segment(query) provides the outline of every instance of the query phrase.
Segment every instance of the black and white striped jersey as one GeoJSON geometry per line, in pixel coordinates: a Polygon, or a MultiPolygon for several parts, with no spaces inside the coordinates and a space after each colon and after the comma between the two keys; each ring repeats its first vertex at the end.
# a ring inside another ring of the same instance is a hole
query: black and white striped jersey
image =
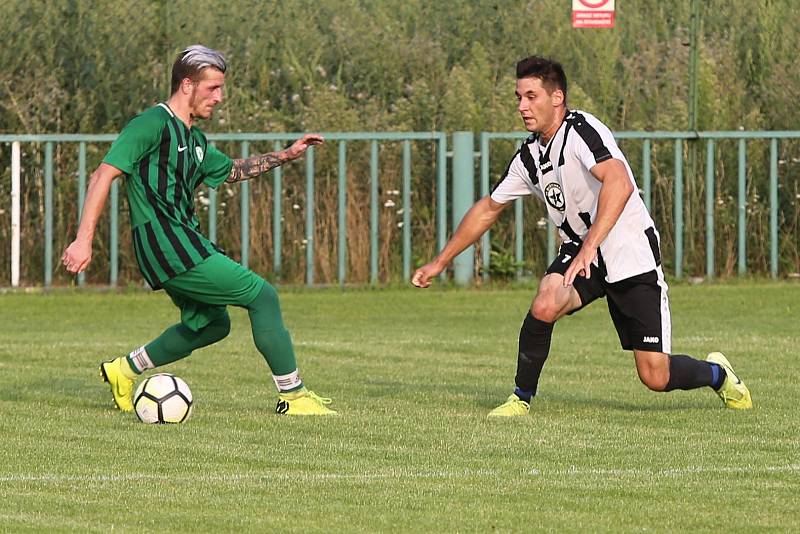
{"type": "MultiPolygon", "coordinates": [[[[541,145],[537,134],[529,136],[512,159],[504,174],[492,189],[491,198],[498,203],[504,204],[523,196],[533,194],[544,201],[550,217],[558,228],[562,241],[581,244],[596,216],[599,192],[602,184],[590,172],[595,165],[612,158],[623,162],[634,188],[638,190],[630,167],[608,127],[590,113],[574,110],[568,112],[558,131],[546,146],[541,145]]],[[[653,270],[660,265],[659,238],[653,222],[640,196],[634,191],[615,225],[600,246],[598,260],[605,263],[608,282],[612,283],[653,270]]]]}

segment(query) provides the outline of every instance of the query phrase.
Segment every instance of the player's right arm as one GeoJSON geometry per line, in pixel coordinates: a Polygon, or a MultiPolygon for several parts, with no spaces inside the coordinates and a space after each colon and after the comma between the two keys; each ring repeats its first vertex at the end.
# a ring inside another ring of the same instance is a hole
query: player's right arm
{"type": "Polygon", "coordinates": [[[113,166],[103,162],[90,176],[87,194],[76,238],[64,251],[61,260],[67,271],[74,274],[84,271],[91,261],[93,235],[109,194],[111,184],[115,178],[122,174],[122,171],[113,166]]]}
{"type": "Polygon", "coordinates": [[[483,233],[491,227],[508,204],[502,204],[495,201],[489,196],[480,200],[472,206],[461,221],[455,232],[442,250],[433,261],[417,269],[412,278],[412,284],[421,288],[426,288],[430,286],[430,279],[440,274],[453,259],[465,249],[477,241],[483,233]]]}
{"type": "Polygon", "coordinates": [[[74,274],[84,271],[92,260],[92,245],[93,235],[109,194],[111,184],[115,178],[123,174],[131,174],[136,164],[143,155],[158,145],[164,122],[152,108],[135,117],[124,127],[99,166],[91,175],[76,238],[64,251],[61,260],[67,271],[74,274]]]}

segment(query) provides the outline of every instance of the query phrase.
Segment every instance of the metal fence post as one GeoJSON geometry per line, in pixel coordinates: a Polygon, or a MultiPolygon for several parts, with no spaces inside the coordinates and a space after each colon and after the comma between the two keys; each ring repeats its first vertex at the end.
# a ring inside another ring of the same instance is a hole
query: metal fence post
{"type": "Polygon", "coordinates": [[[403,217],[402,223],[403,227],[402,235],[403,281],[409,281],[411,274],[411,174],[411,144],[409,140],[403,140],[403,160],[402,203],[403,217]]]}
{"type": "Polygon", "coordinates": [[[53,207],[53,142],[47,142],[45,146],[45,190],[44,205],[45,227],[44,260],[44,283],[45,287],[50,287],[52,280],[52,273],[53,207]]]}
{"type": "Polygon", "coordinates": [[[378,225],[379,223],[379,210],[378,206],[379,198],[379,179],[378,175],[379,171],[379,157],[378,144],[377,140],[372,140],[370,150],[370,283],[377,284],[378,280],[378,272],[379,268],[378,263],[379,231],[378,225]]]}
{"type": "Polygon", "coordinates": [[[684,227],[683,220],[683,139],[679,138],[675,140],[674,151],[674,169],[675,173],[674,190],[674,206],[675,244],[675,278],[682,278],[683,246],[683,231],[684,227]]]}
{"type": "MultiPolygon", "coordinates": [[[[439,137],[437,152],[436,201],[437,239],[439,252],[443,249],[447,240],[447,222],[446,218],[447,208],[447,136],[443,132],[439,137]]],[[[445,268],[440,275],[440,280],[447,280],[447,272],[445,268]]]]}
{"type": "Polygon", "coordinates": [[[11,197],[12,211],[11,230],[12,234],[11,251],[11,283],[12,287],[18,287],[20,275],[21,211],[21,149],[19,140],[12,143],[12,176],[11,197]]]}
{"type": "MultiPolygon", "coordinates": [[[[79,160],[78,183],[78,225],[83,213],[83,209],[85,201],[86,187],[86,142],[81,142],[79,146],[79,160]]],[[[79,286],[85,285],[85,271],[78,274],[77,280],[79,286]]]]}
{"type": "Polygon", "coordinates": [[[770,184],[770,272],[773,279],[777,278],[778,274],[778,140],[774,138],[770,142],[770,176],[769,180],[770,184]]]}
{"type": "MultiPolygon", "coordinates": [[[[240,221],[241,243],[241,265],[248,268],[249,260],[249,181],[243,181],[240,185],[240,221]]],[[[242,141],[241,146],[241,158],[246,160],[249,156],[249,141],[242,141]]]]}
{"type": "Polygon", "coordinates": [[[116,286],[118,281],[118,253],[119,249],[118,238],[118,224],[119,202],[119,179],[114,179],[111,184],[110,197],[110,220],[109,224],[110,234],[110,244],[109,249],[110,257],[109,261],[110,267],[109,282],[111,286],[116,286]]]}
{"type": "Polygon", "coordinates": [[[643,142],[642,155],[642,168],[643,190],[644,201],[648,212],[652,213],[651,200],[652,195],[651,190],[651,140],[646,138],[643,142]]]}
{"type": "MultiPolygon", "coordinates": [[[[281,253],[282,243],[282,168],[279,166],[273,170],[273,270],[276,276],[280,277],[282,266],[282,257],[281,253]]],[[[275,152],[281,152],[281,141],[275,140],[273,147],[275,152]]]]}
{"type": "MultiPolygon", "coordinates": [[[[489,193],[489,159],[490,155],[489,148],[489,139],[486,132],[482,132],[480,138],[480,198],[486,197],[489,193]]],[[[485,283],[489,280],[489,276],[491,245],[491,238],[490,234],[491,230],[487,230],[481,238],[481,253],[482,279],[485,283]]]]}
{"type": "Polygon", "coordinates": [[[746,139],[740,138],[738,148],[738,275],[742,275],[746,274],[746,172],[746,139]]]}
{"type": "Polygon", "coordinates": [[[338,153],[338,211],[337,215],[338,225],[338,281],[340,286],[344,285],[346,277],[347,219],[346,209],[347,205],[346,160],[346,141],[343,140],[339,142],[338,153]]]}
{"type": "MultiPolygon", "coordinates": [[[[453,133],[453,170],[452,174],[453,184],[453,227],[456,228],[463,217],[474,203],[474,137],[472,132],[462,132],[453,133]]],[[[474,260],[474,246],[470,246],[454,259],[454,278],[457,285],[468,285],[473,280],[474,260]]]]}
{"type": "Polygon", "coordinates": [[[314,248],[315,222],[314,211],[316,207],[315,199],[314,168],[314,155],[315,151],[313,147],[309,147],[306,153],[306,204],[305,208],[306,212],[306,284],[310,287],[314,282],[314,248]]]}
{"type": "Polygon", "coordinates": [[[706,178],[706,211],[705,215],[706,221],[706,276],[710,279],[714,277],[715,266],[714,248],[715,250],[714,221],[715,191],[714,158],[715,158],[714,144],[714,140],[710,138],[707,142],[707,154],[705,178],[706,178]]]}

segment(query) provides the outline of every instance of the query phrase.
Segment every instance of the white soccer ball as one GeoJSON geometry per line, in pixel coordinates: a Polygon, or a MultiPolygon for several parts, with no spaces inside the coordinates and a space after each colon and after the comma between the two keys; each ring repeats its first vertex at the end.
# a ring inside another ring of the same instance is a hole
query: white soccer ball
{"type": "Polygon", "coordinates": [[[134,406],[136,414],[141,421],[147,423],[180,423],[185,421],[191,414],[193,402],[192,394],[187,384],[179,377],[166,373],[161,373],[149,377],[140,383],[134,394],[134,406]]]}

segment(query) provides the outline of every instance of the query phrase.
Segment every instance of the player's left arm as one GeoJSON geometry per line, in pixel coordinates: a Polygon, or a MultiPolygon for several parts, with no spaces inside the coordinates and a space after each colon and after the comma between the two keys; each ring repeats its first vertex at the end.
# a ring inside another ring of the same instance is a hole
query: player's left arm
{"type": "Polygon", "coordinates": [[[617,159],[611,158],[594,165],[590,170],[591,174],[602,183],[599,193],[596,218],[589,230],[578,254],[573,260],[564,277],[564,286],[571,285],[578,274],[590,278],[590,267],[597,255],[597,249],[617,222],[627,202],[634,190],[633,185],[623,162],[617,159]]]}
{"type": "Polygon", "coordinates": [[[306,134],[302,138],[297,140],[289,147],[282,151],[263,154],[243,159],[238,159],[234,160],[230,173],[224,181],[228,183],[235,183],[253,178],[285,163],[301,157],[310,146],[322,144],[325,140],[322,136],[315,134],[306,134]]]}

